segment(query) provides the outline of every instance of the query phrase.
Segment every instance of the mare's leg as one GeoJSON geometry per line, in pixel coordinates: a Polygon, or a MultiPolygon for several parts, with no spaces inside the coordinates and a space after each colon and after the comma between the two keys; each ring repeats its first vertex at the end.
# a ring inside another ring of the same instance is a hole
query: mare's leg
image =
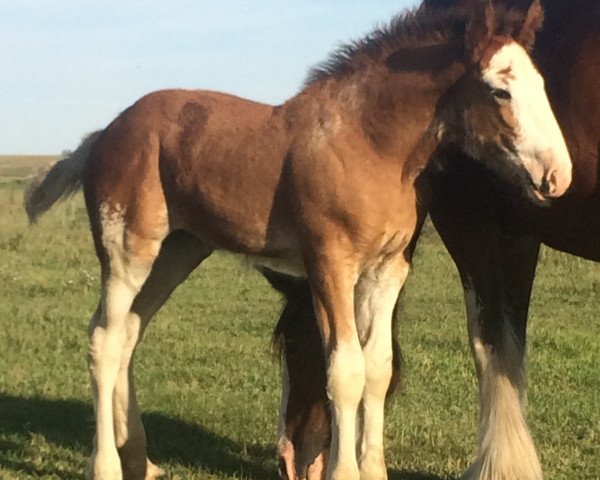
{"type": "Polygon", "coordinates": [[[393,374],[393,348],[392,325],[395,307],[401,289],[409,272],[409,264],[401,253],[376,271],[363,273],[356,288],[355,305],[359,336],[363,345],[363,352],[365,360],[365,384],[361,405],[362,435],[360,449],[360,480],[387,480],[387,475],[384,458],[384,409],[386,397],[393,374]]]}
{"type": "Polygon", "coordinates": [[[183,231],[177,231],[172,233],[163,241],[160,252],[152,267],[151,273],[134,301],[126,321],[127,339],[121,357],[121,362],[113,399],[115,437],[125,480],[151,480],[163,474],[162,470],[151,463],[147,458],[145,433],[141,420],[136,397],[133,373],[133,358],[135,349],[152,317],[169,297],[176,287],[185,280],[192,271],[210,254],[211,250],[194,237],[183,231]]]}
{"type": "Polygon", "coordinates": [[[122,471],[115,438],[113,399],[123,356],[126,350],[130,331],[127,322],[132,304],[150,273],[154,261],[159,251],[162,240],[166,234],[166,225],[160,222],[135,222],[127,223],[122,209],[104,203],[99,210],[98,220],[100,225],[92,224],[102,271],[102,288],[100,306],[92,318],[89,327],[89,342],[88,365],[94,397],[96,428],[95,449],[91,462],[89,476],[94,480],[122,480],[122,471]]]}
{"type": "Polygon", "coordinates": [[[489,212],[474,212],[472,207],[453,210],[448,203],[435,202],[431,214],[435,224],[459,270],[465,291],[469,336],[478,375],[480,394],[480,407],[477,460],[463,477],[468,480],[542,480],[542,472],[525,417],[525,378],[526,328],[529,302],[540,243],[530,237],[504,233],[500,225],[489,212]]]}

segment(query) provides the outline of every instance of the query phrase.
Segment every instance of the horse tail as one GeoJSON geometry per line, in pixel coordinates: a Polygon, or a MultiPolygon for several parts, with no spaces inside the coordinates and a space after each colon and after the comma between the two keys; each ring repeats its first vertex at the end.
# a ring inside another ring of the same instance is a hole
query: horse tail
{"type": "Polygon", "coordinates": [[[98,130],[86,135],[77,149],[69,154],[63,159],[39,171],[26,189],[24,201],[24,206],[30,223],[34,223],[41,214],[48,210],[57,202],[65,199],[78,191],[81,187],[83,170],[92,148],[102,131],[98,130]]]}

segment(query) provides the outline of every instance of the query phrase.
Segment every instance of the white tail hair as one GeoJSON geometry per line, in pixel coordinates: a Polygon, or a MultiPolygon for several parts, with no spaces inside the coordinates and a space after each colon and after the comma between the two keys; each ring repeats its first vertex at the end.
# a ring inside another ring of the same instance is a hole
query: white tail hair
{"type": "Polygon", "coordinates": [[[92,147],[103,131],[97,130],[85,136],[77,149],[61,160],[47,167],[40,169],[25,191],[24,204],[30,223],[34,223],[41,214],[48,210],[58,201],[66,198],[78,191],[81,187],[82,175],[84,167],[92,147]]]}

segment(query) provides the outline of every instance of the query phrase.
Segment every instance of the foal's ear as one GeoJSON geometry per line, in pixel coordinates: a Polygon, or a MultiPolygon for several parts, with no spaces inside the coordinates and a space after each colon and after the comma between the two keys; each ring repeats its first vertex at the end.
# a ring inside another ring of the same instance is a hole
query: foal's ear
{"type": "Polygon", "coordinates": [[[533,0],[528,10],[522,27],[516,39],[520,44],[528,50],[532,49],[534,44],[536,35],[542,26],[544,18],[544,11],[542,6],[540,0],[533,0]]]}
{"type": "Polygon", "coordinates": [[[465,44],[466,48],[467,59],[474,63],[479,63],[489,41],[494,34],[496,26],[495,12],[491,0],[478,0],[475,5],[473,14],[467,27],[465,44]]]}

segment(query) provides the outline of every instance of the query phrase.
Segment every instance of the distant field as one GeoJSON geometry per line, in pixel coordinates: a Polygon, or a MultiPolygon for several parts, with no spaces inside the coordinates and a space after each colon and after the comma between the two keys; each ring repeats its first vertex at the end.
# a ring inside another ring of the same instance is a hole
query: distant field
{"type": "MultiPolygon", "coordinates": [[[[228,255],[214,255],[181,286],[150,326],[137,355],[137,383],[152,459],[166,469],[171,480],[275,479],[276,475],[275,448],[280,369],[270,354],[270,333],[281,302],[257,273],[241,266],[240,260],[228,255]]],[[[0,184],[0,335],[0,479],[82,479],[92,446],[93,417],[86,363],[86,326],[98,298],[98,273],[81,196],[59,206],[29,229],[22,208],[22,184],[0,184]]],[[[391,480],[431,480],[456,479],[474,457],[477,410],[477,388],[467,343],[462,294],[454,267],[433,230],[428,230],[422,240],[404,299],[399,333],[405,361],[403,389],[389,404],[386,432],[387,458],[391,480]]],[[[529,351],[529,419],[548,480],[594,480],[600,478],[600,323],[597,316],[600,297],[600,266],[543,248],[532,304],[529,351]]]]}
{"type": "Polygon", "coordinates": [[[39,169],[59,159],[61,157],[54,155],[0,155],[0,181],[8,181],[29,176],[39,169]]]}

